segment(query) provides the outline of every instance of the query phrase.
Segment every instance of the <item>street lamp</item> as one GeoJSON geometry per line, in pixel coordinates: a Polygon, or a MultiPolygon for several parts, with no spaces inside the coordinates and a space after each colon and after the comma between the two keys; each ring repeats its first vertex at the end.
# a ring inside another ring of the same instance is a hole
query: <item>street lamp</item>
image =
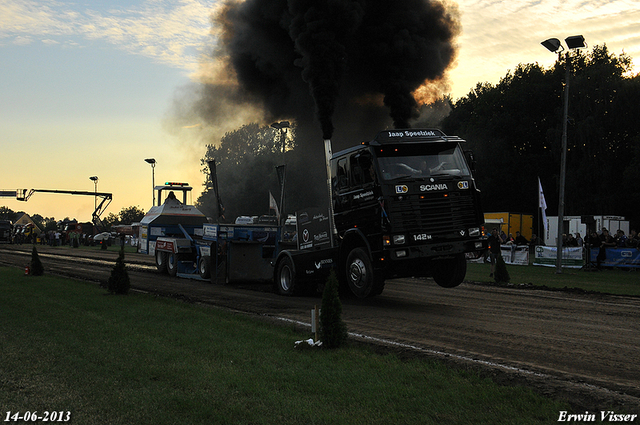
{"type": "Polygon", "coordinates": [[[155,173],[154,168],[155,170],[156,160],[153,158],[148,158],[144,161],[150,164],[152,168],[152,206],[155,206],[155,173]]]}
{"type": "MultiPolygon", "coordinates": [[[[564,40],[568,48],[565,55],[565,65],[566,71],[564,91],[564,101],[563,124],[562,143],[561,164],[559,190],[558,222],[557,241],[556,274],[562,274],[562,242],[564,215],[565,191],[566,169],[567,141],[568,108],[569,106],[569,90],[571,59],[569,55],[570,51],[580,48],[586,48],[586,43],[582,35],[568,37],[564,40]]],[[[565,50],[560,41],[556,38],[551,38],[540,43],[546,48],[553,53],[558,53],[558,58],[560,58],[561,52],[565,50]]]]}
{"type": "Polygon", "coordinates": [[[97,207],[97,188],[98,180],[99,180],[97,176],[93,176],[88,178],[94,182],[94,194],[95,192],[94,199],[94,214],[97,207]]]}

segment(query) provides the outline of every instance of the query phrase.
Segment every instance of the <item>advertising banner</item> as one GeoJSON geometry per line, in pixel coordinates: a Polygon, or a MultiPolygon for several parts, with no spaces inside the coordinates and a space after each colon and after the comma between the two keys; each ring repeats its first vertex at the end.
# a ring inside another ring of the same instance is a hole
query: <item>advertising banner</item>
{"type": "MultiPolygon", "coordinates": [[[[583,265],[583,249],[580,247],[566,247],[562,249],[562,267],[571,268],[581,268],[583,265]]],[[[557,256],[557,247],[541,246],[536,246],[534,265],[555,267],[557,256]]]]}
{"type": "Polygon", "coordinates": [[[519,246],[515,245],[501,245],[501,254],[506,264],[515,265],[529,265],[529,247],[526,245],[519,246]]]}
{"type": "Polygon", "coordinates": [[[327,209],[317,208],[310,208],[306,210],[297,212],[297,233],[298,249],[302,250],[313,249],[330,246],[331,240],[331,230],[329,217],[327,209]]]}
{"type": "MultiPolygon", "coordinates": [[[[640,267],[640,250],[636,248],[606,248],[606,258],[601,261],[601,266],[608,267],[631,267],[633,268],[640,267]]],[[[590,260],[592,264],[597,264],[597,258],[600,248],[592,248],[591,253],[590,260]]]]}

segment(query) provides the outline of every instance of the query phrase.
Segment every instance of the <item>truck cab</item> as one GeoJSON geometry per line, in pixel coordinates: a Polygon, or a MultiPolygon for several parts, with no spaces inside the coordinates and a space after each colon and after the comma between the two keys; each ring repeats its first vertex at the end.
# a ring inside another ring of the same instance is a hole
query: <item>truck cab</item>
{"type": "Polygon", "coordinates": [[[391,130],[380,132],[375,139],[332,155],[330,162],[333,216],[340,249],[338,268],[346,272],[344,277],[352,292],[359,296],[367,296],[382,292],[385,279],[398,277],[431,276],[440,286],[453,287],[461,283],[466,273],[465,253],[482,251],[487,243],[481,239],[482,214],[478,193],[469,163],[462,148],[464,140],[454,136],[448,136],[436,129],[418,130],[391,130]]]}

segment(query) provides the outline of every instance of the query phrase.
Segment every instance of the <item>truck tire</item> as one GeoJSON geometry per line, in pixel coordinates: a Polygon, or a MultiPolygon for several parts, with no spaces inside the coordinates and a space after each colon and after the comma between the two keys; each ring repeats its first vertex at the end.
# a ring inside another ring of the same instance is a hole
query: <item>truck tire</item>
{"type": "Polygon", "coordinates": [[[208,257],[202,256],[204,257],[200,257],[198,267],[199,274],[201,278],[205,279],[209,279],[210,277],[210,269],[211,271],[210,262],[210,257],[208,257]]]}
{"type": "Polygon", "coordinates": [[[158,272],[166,274],[167,272],[167,253],[160,251],[156,251],[155,254],[155,261],[158,272]]]}
{"type": "Polygon", "coordinates": [[[278,294],[283,295],[290,296],[295,293],[295,276],[293,262],[289,257],[285,256],[277,265],[276,274],[274,281],[278,294]]]}
{"type": "Polygon", "coordinates": [[[378,294],[382,292],[378,287],[384,285],[384,281],[374,276],[374,270],[370,259],[365,250],[361,248],[355,248],[348,254],[346,265],[346,278],[348,286],[352,294],[359,298],[364,298],[378,294]]]}
{"type": "Polygon", "coordinates": [[[466,275],[467,264],[466,259],[464,254],[458,254],[453,258],[433,261],[433,277],[435,281],[439,286],[447,288],[452,288],[457,286],[462,283],[466,275]]]}
{"type": "Polygon", "coordinates": [[[178,261],[177,254],[173,253],[168,253],[167,258],[166,256],[167,271],[169,275],[175,277],[177,274],[178,265],[178,261]]]}

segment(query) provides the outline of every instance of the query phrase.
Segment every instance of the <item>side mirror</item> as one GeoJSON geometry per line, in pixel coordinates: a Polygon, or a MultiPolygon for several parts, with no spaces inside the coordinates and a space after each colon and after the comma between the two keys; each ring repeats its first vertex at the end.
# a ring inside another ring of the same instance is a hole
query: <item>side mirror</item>
{"type": "Polygon", "coordinates": [[[469,150],[465,150],[464,152],[466,160],[472,172],[476,172],[476,163],[473,152],[469,150]]]}

